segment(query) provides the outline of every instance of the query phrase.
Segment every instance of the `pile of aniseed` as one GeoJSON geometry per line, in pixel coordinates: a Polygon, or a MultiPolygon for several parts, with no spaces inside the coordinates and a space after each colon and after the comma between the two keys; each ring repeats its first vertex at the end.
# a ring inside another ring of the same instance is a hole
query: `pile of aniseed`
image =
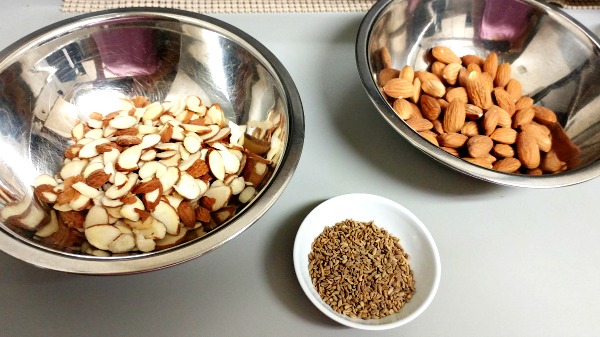
{"type": "Polygon", "coordinates": [[[409,256],[404,251],[398,239],[385,230],[375,225],[373,221],[363,222],[348,219],[326,228],[314,241],[309,256],[309,272],[313,283],[321,298],[335,311],[353,318],[370,319],[377,319],[396,313],[412,297],[415,290],[415,282],[408,260],[409,256]]]}

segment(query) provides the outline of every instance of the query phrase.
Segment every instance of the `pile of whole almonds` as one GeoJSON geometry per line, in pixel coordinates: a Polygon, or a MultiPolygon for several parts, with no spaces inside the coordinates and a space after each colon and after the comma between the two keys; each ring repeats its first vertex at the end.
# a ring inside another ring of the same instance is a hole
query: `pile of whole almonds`
{"type": "Polygon", "coordinates": [[[432,62],[427,70],[416,71],[408,65],[398,69],[393,68],[389,52],[385,47],[380,51],[384,67],[378,74],[378,83],[384,94],[389,98],[395,112],[413,129],[430,142],[444,150],[471,163],[503,172],[538,175],[562,172],[577,165],[580,150],[569,138],[557,120],[556,114],[548,108],[534,104],[532,98],[522,94],[522,87],[519,81],[511,77],[511,64],[499,62],[498,56],[494,51],[484,58],[477,55],[457,56],[449,47],[437,46],[431,49],[432,62]]]}
{"type": "Polygon", "coordinates": [[[167,248],[202,235],[231,219],[238,209],[252,200],[268,179],[276,163],[280,160],[284,147],[283,115],[272,111],[265,121],[250,121],[245,125],[237,125],[227,119],[218,103],[206,107],[196,95],[163,102],[149,102],[145,97],[119,100],[119,110],[108,114],[92,113],[86,122],[78,122],[72,130],[72,144],[65,150],[63,166],[56,175],[42,174],[34,181],[34,196],[0,209],[0,218],[11,225],[35,232],[35,237],[50,246],[101,256],[131,252],[145,252],[167,248]]]}

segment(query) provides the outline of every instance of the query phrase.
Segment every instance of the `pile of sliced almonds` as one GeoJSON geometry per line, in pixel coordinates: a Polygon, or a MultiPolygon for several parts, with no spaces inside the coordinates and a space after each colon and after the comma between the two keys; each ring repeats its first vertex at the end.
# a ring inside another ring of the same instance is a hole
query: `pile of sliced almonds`
{"type": "Polygon", "coordinates": [[[268,178],[283,152],[283,116],[272,112],[265,121],[251,121],[242,126],[227,120],[219,105],[204,106],[198,97],[190,96],[167,102],[149,102],[143,97],[120,100],[120,109],[107,115],[92,113],[86,122],[78,122],[72,130],[73,144],[66,149],[64,163],[59,173],[54,176],[43,174],[36,179],[34,185],[34,197],[2,208],[0,218],[11,225],[34,231],[37,238],[52,246],[102,256],[136,251],[145,252],[167,248],[189,239],[201,236],[232,218],[237,209],[252,200],[268,178]]]}
{"type": "Polygon", "coordinates": [[[430,142],[451,154],[477,165],[504,172],[535,175],[552,174],[562,172],[577,165],[580,150],[569,138],[557,120],[556,114],[548,108],[534,104],[534,100],[523,94],[520,82],[512,77],[510,64],[499,62],[498,56],[494,51],[484,58],[477,55],[457,56],[449,47],[437,46],[431,49],[432,62],[428,70],[415,71],[410,65],[399,69],[393,68],[389,52],[385,47],[380,51],[384,67],[378,74],[378,83],[385,95],[389,98],[395,112],[413,129],[430,142]]]}

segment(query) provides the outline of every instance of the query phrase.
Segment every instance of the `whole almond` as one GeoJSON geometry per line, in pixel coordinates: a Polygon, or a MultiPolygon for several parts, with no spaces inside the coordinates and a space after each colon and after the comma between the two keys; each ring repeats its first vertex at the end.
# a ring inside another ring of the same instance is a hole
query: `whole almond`
{"type": "Polygon", "coordinates": [[[468,54],[461,57],[461,62],[462,60],[463,65],[467,66],[472,63],[474,63],[480,66],[483,66],[484,60],[481,56],[476,55],[472,54],[468,54]]]}
{"type": "Polygon", "coordinates": [[[389,80],[383,88],[384,92],[389,96],[395,98],[410,98],[413,94],[413,87],[412,83],[404,79],[398,78],[394,78],[389,80]]]}
{"type": "Polygon", "coordinates": [[[182,223],[188,228],[193,228],[195,225],[196,221],[196,217],[194,208],[192,206],[189,201],[183,201],[181,202],[180,202],[177,208],[177,214],[178,214],[180,218],[182,223]]]}
{"type": "Polygon", "coordinates": [[[406,65],[400,70],[399,75],[398,77],[406,80],[410,82],[413,82],[414,78],[414,70],[411,65],[406,65]]]}
{"type": "Polygon", "coordinates": [[[535,115],[534,109],[532,108],[526,108],[528,109],[518,110],[513,117],[513,120],[512,127],[516,129],[517,128],[532,121],[535,115]]]}
{"type": "Polygon", "coordinates": [[[505,87],[507,84],[511,79],[512,74],[511,73],[511,69],[510,64],[506,63],[501,63],[498,67],[496,75],[494,81],[497,87],[505,87]]]}
{"type": "Polygon", "coordinates": [[[446,133],[443,128],[443,126],[442,122],[438,119],[437,119],[432,122],[434,131],[438,134],[442,134],[446,133]]]}
{"type": "Polygon", "coordinates": [[[428,80],[424,82],[423,82],[421,86],[422,91],[434,97],[442,97],[444,96],[446,92],[446,88],[442,82],[438,80],[428,80]]]}
{"type": "Polygon", "coordinates": [[[425,130],[427,131],[423,131],[419,132],[420,135],[431,143],[436,146],[439,146],[439,142],[437,140],[437,134],[434,132],[430,130],[425,130]]]}
{"type": "Polygon", "coordinates": [[[494,87],[494,80],[492,76],[486,72],[484,72],[480,74],[480,75],[482,82],[485,86],[487,90],[491,93],[493,91],[494,87]]]}
{"type": "Polygon", "coordinates": [[[511,117],[508,112],[496,105],[492,105],[488,110],[488,111],[495,110],[499,116],[498,121],[498,127],[511,127],[512,123],[512,121],[511,117]]]}
{"type": "Polygon", "coordinates": [[[498,67],[498,57],[497,53],[493,52],[489,53],[491,54],[488,54],[483,63],[483,71],[486,72],[492,76],[492,78],[495,78],[496,76],[497,71],[498,67]]]}
{"type": "Polygon", "coordinates": [[[469,120],[477,120],[484,116],[483,115],[484,113],[482,109],[472,104],[466,104],[465,107],[466,114],[466,118],[469,120]]]}
{"type": "Polygon", "coordinates": [[[422,115],[426,118],[430,120],[436,120],[439,116],[441,112],[441,107],[437,99],[427,94],[423,94],[420,98],[420,104],[422,115]]]}
{"type": "Polygon", "coordinates": [[[490,161],[483,158],[478,158],[464,157],[462,159],[473,164],[486,168],[491,169],[493,168],[492,164],[490,161]]]}
{"type": "Polygon", "coordinates": [[[396,69],[392,68],[384,68],[379,72],[377,80],[378,80],[379,86],[383,87],[390,79],[397,78],[399,77],[400,71],[396,69]]]}
{"type": "Polygon", "coordinates": [[[481,75],[475,71],[469,73],[466,85],[466,89],[470,102],[475,105],[483,109],[487,109],[492,103],[491,92],[483,82],[481,75]]]}
{"type": "Polygon", "coordinates": [[[544,154],[539,167],[541,169],[545,172],[552,173],[560,171],[564,164],[558,157],[555,151],[551,150],[550,151],[544,154]]]}
{"type": "Polygon", "coordinates": [[[530,169],[537,168],[540,164],[540,160],[541,160],[539,148],[536,141],[534,136],[530,133],[526,131],[522,131],[517,135],[516,140],[516,150],[518,158],[524,166],[530,169]]]}
{"type": "Polygon", "coordinates": [[[477,64],[472,63],[467,66],[467,69],[468,73],[473,72],[478,72],[476,73],[481,74],[483,72],[481,67],[477,64]]]}
{"type": "Polygon", "coordinates": [[[438,77],[429,71],[422,70],[420,71],[416,71],[415,70],[414,75],[417,79],[418,77],[422,84],[423,83],[429,80],[434,80],[441,81],[442,79],[438,77]]]}
{"type": "Polygon", "coordinates": [[[465,135],[468,137],[472,137],[479,134],[479,130],[477,122],[473,121],[466,121],[464,125],[460,131],[460,133],[465,135]]]}
{"type": "Polygon", "coordinates": [[[448,147],[440,146],[440,150],[441,149],[450,154],[456,157],[460,157],[460,155],[457,149],[448,147]]]}
{"type": "Polygon", "coordinates": [[[516,140],[517,136],[517,131],[511,128],[507,128],[501,127],[503,128],[496,128],[492,134],[490,136],[491,139],[498,143],[507,144],[514,144],[516,140]]]}
{"type": "Polygon", "coordinates": [[[555,113],[551,110],[545,107],[537,105],[533,107],[534,113],[534,119],[539,123],[547,126],[551,126],[557,122],[557,117],[555,113]]]}
{"type": "Polygon", "coordinates": [[[402,98],[399,98],[393,101],[393,108],[397,115],[404,120],[408,119],[412,116],[413,109],[411,105],[407,100],[402,98]]]}
{"type": "Polygon", "coordinates": [[[539,148],[543,152],[547,152],[551,150],[552,144],[552,140],[550,134],[546,133],[547,127],[536,123],[531,122],[521,126],[522,130],[530,132],[535,138],[539,148]]]}
{"type": "Polygon", "coordinates": [[[464,87],[466,87],[466,82],[468,78],[469,71],[465,67],[461,68],[458,74],[457,82],[459,86],[464,87]]]}
{"type": "Polygon", "coordinates": [[[508,157],[497,161],[493,164],[493,169],[501,172],[512,173],[516,172],[521,166],[521,162],[517,159],[512,157],[508,157]]]}
{"type": "Polygon", "coordinates": [[[491,135],[496,129],[497,128],[500,116],[499,112],[495,109],[490,109],[484,113],[482,121],[482,125],[484,133],[487,136],[491,135]]]}
{"type": "Polygon", "coordinates": [[[430,130],[433,128],[433,124],[428,119],[422,118],[410,118],[406,120],[406,123],[413,129],[418,132],[423,131],[430,130]]]}
{"type": "Polygon", "coordinates": [[[460,101],[456,99],[449,103],[444,114],[443,121],[443,129],[447,132],[459,132],[462,128],[465,122],[466,118],[465,104],[460,101]]]}
{"type": "Polygon", "coordinates": [[[423,116],[419,107],[419,106],[411,102],[409,102],[410,105],[412,109],[411,117],[414,118],[423,118],[423,116]]]}
{"type": "Polygon", "coordinates": [[[437,46],[432,48],[432,54],[435,59],[439,61],[447,64],[452,63],[458,63],[460,64],[462,62],[460,58],[449,48],[444,46],[437,46]]]}
{"type": "Polygon", "coordinates": [[[508,92],[502,88],[494,88],[493,93],[494,98],[498,106],[508,112],[509,116],[513,116],[516,110],[516,106],[514,101],[508,92]]]}
{"type": "Polygon", "coordinates": [[[442,73],[442,78],[450,85],[454,85],[457,83],[458,77],[460,70],[464,68],[461,64],[457,63],[450,63],[445,66],[442,73]]]}
{"type": "Polygon", "coordinates": [[[443,72],[446,65],[447,64],[439,61],[435,61],[431,64],[430,68],[431,72],[439,78],[443,78],[443,72]]]}
{"type": "Polygon", "coordinates": [[[419,101],[421,93],[421,81],[419,78],[415,77],[413,81],[413,94],[410,98],[410,100],[414,103],[420,102],[419,101]]]}
{"type": "Polygon", "coordinates": [[[467,150],[470,156],[474,158],[478,158],[486,156],[492,149],[494,144],[491,138],[483,135],[476,135],[468,139],[466,143],[467,150]]]}
{"type": "Polygon", "coordinates": [[[499,143],[500,144],[495,144],[492,150],[492,152],[496,157],[505,158],[514,157],[514,151],[513,147],[507,144],[503,144],[499,143]]]}
{"type": "Polygon", "coordinates": [[[521,83],[517,80],[513,78],[506,84],[505,89],[510,95],[512,99],[516,102],[522,95],[522,87],[521,83]]]}
{"type": "Polygon", "coordinates": [[[519,110],[527,108],[532,107],[534,103],[533,99],[527,96],[520,96],[522,97],[518,99],[515,104],[515,110],[519,110]]]}
{"type": "Polygon", "coordinates": [[[539,168],[535,168],[527,171],[527,174],[533,176],[539,176],[543,175],[543,171],[539,168]]]}
{"type": "Polygon", "coordinates": [[[437,139],[440,145],[440,146],[452,148],[459,148],[463,146],[466,142],[468,139],[468,137],[464,135],[457,133],[453,132],[450,132],[440,135],[437,136],[437,139]]]}
{"type": "Polygon", "coordinates": [[[449,104],[448,101],[443,98],[438,98],[437,100],[443,112],[444,111],[447,109],[447,108],[449,104]]]}
{"type": "Polygon", "coordinates": [[[450,102],[455,99],[459,99],[462,102],[466,104],[468,103],[468,96],[466,91],[465,88],[461,87],[453,87],[455,88],[448,89],[445,96],[447,101],[450,102]]]}

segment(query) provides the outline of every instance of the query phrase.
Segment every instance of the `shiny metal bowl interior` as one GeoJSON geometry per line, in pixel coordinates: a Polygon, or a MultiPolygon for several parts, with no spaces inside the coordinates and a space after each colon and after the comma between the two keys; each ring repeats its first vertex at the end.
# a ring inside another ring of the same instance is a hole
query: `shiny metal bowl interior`
{"type": "Polygon", "coordinates": [[[365,89],[377,109],[389,124],[413,145],[441,163],[468,175],[484,180],[504,185],[523,187],[557,187],[581,183],[600,175],[600,45],[598,38],[559,9],[539,2],[527,0],[493,0],[487,1],[441,0],[410,1],[398,0],[383,0],[376,3],[369,11],[361,23],[356,44],[357,67],[365,89]],[[493,51],[497,52],[501,61],[511,63],[514,77],[522,83],[523,93],[533,98],[536,103],[554,110],[568,135],[581,148],[580,165],[574,169],[558,174],[532,177],[523,175],[502,173],[477,166],[455,157],[436,147],[421,137],[396,115],[377,86],[377,74],[383,67],[380,55],[381,48],[387,47],[391,55],[394,68],[400,69],[405,65],[412,65],[417,71],[427,68],[427,52],[436,45],[448,46],[460,55],[471,54],[486,55],[493,51]]]}
{"type": "Polygon", "coordinates": [[[4,223],[0,224],[0,250],[39,267],[75,273],[104,274],[123,274],[154,270],[177,264],[199,256],[223,244],[250,226],[273,205],[291,178],[299,160],[304,138],[304,116],[299,94],[289,74],[275,56],[256,40],[239,29],[210,17],[177,10],[136,8],[100,12],[79,16],[48,26],[21,39],[0,53],[0,122],[1,145],[0,186],[5,199],[1,204],[18,201],[31,194],[33,180],[39,173],[56,173],[62,163],[63,153],[70,139],[70,131],[75,119],[88,117],[57,106],[71,103],[102,102],[114,97],[146,96],[152,101],[160,101],[183,95],[198,95],[204,104],[219,103],[229,119],[242,125],[251,120],[265,120],[269,111],[281,114],[285,123],[283,140],[286,149],[267,183],[254,200],[237,213],[235,217],[205,236],[165,250],[143,254],[102,258],[58,250],[40,245],[29,232],[21,231],[4,223]]]}

